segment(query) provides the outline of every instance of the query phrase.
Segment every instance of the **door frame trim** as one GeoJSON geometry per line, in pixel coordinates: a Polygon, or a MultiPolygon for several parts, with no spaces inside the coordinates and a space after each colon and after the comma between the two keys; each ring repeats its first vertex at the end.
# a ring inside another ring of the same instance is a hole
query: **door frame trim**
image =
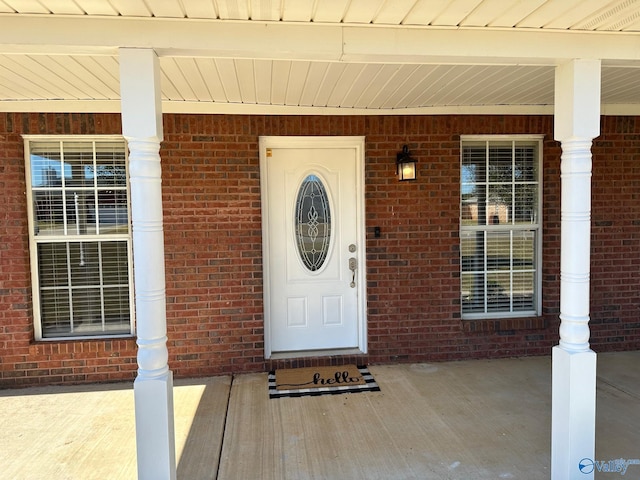
{"type": "MultiPolygon", "coordinates": [[[[268,214],[269,206],[267,193],[269,188],[267,173],[267,149],[272,148],[322,148],[326,149],[337,148],[350,148],[355,150],[356,166],[356,186],[358,194],[356,196],[356,210],[359,221],[356,226],[357,244],[363,246],[355,252],[359,267],[356,272],[358,289],[357,310],[358,351],[363,354],[367,354],[367,323],[366,312],[367,294],[366,271],[365,204],[365,136],[259,136],[259,147],[262,231],[263,286],[264,348],[265,359],[270,359],[272,355],[271,346],[271,320],[270,316],[271,308],[270,299],[271,292],[269,279],[270,275],[270,235],[268,214]]],[[[284,354],[288,359],[310,352],[292,351],[276,353],[280,359],[284,354]]],[[[318,356],[330,355],[331,350],[318,350],[318,356]]]]}

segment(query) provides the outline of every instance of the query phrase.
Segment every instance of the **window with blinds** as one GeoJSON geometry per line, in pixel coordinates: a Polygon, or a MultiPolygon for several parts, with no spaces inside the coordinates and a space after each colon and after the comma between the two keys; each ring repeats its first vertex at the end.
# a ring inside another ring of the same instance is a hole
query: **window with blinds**
{"type": "Polygon", "coordinates": [[[133,331],[131,241],[127,179],[126,146],[122,137],[53,137],[25,136],[25,151],[29,201],[31,208],[29,221],[36,339],[47,339],[131,335],[133,331]]]}
{"type": "Polygon", "coordinates": [[[539,315],[540,309],[540,254],[541,212],[540,208],[541,150],[541,137],[514,137],[488,138],[463,136],[461,148],[461,306],[463,318],[478,318],[539,315]]]}

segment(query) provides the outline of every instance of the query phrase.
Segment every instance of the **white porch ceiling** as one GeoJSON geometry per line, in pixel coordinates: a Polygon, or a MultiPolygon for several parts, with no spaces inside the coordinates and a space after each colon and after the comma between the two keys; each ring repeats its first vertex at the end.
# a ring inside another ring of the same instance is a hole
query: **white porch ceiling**
{"type": "Polygon", "coordinates": [[[602,58],[602,113],[640,114],[640,0],[343,0],[0,0],[0,111],[120,111],[118,48],[155,48],[160,57],[163,106],[165,112],[242,113],[452,113],[459,112],[512,113],[552,113],[555,65],[572,58],[602,58]]]}
{"type": "Polygon", "coordinates": [[[274,21],[355,24],[436,26],[457,27],[493,27],[601,31],[640,31],[640,7],[638,2],[632,0],[396,0],[1,0],[0,12],[11,14],[27,14],[174,18],[220,20],[247,20],[263,22],[274,21]]]}

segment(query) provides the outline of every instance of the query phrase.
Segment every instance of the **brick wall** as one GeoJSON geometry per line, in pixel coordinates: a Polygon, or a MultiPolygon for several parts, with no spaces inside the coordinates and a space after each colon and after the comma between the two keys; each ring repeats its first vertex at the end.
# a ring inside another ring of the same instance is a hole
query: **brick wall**
{"type": "Polygon", "coordinates": [[[0,213],[2,220],[0,227],[0,386],[13,386],[46,383],[73,383],[93,381],[112,381],[133,378],[137,369],[135,343],[134,339],[121,339],[63,342],[34,342],[30,276],[24,155],[22,134],[112,134],[121,132],[119,115],[65,115],[11,114],[1,113],[0,118],[0,213]]]}
{"type": "MultiPolygon", "coordinates": [[[[178,377],[264,370],[279,365],[313,365],[329,362],[409,362],[547,354],[558,339],[560,220],[560,146],[553,139],[553,119],[549,116],[506,116],[362,117],[165,115],[165,138],[162,149],[168,327],[170,367],[178,377]],[[344,358],[314,358],[265,363],[263,355],[261,224],[258,137],[262,135],[364,135],[366,139],[366,201],[369,356],[344,358]],[[463,134],[517,134],[544,134],[543,316],[512,320],[461,321],[459,297],[459,137],[463,134]],[[418,162],[418,181],[401,183],[395,179],[395,155],[406,143],[418,162]],[[380,226],[381,238],[374,238],[373,228],[380,226]]],[[[33,341],[22,134],[111,134],[121,132],[119,115],[0,114],[0,185],[3,189],[0,236],[0,386],[134,379],[136,367],[134,339],[123,339],[37,343],[33,341]]],[[[639,330],[640,198],[640,118],[608,117],[603,120],[603,134],[594,144],[592,267],[592,346],[597,351],[640,348],[639,330]]]]}
{"type": "Polygon", "coordinates": [[[596,351],[640,348],[640,119],[625,117],[605,117],[602,123],[603,134],[593,145],[594,162],[592,184],[591,301],[591,315],[592,345],[596,351]]]}

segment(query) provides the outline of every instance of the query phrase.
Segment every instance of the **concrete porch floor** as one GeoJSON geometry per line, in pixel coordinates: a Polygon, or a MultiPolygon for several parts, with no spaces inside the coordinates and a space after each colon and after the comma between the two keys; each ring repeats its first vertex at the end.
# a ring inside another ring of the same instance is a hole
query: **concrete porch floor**
{"type": "MultiPolygon", "coordinates": [[[[530,358],[369,367],[382,391],[376,392],[315,397],[268,399],[266,374],[249,374],[176,381],[174,391],[176,446],[179,480],[217,479],[527,479],[549,479],[550,461],[551,357],[530,358]]],[[[13,480],[66,479],[136,479],[136,459],[132,384],[121,384],[0,390],[0,478],[13,480]]],[[[598,355],[596,460],[640,459],[640,351],[602,354],[598,355]]],[[[640,465],[630,465],[625,478],[640,478],[640,465]]],[[[620,473],[596,473],[596,478],[616,478],[620,473]]]]}

